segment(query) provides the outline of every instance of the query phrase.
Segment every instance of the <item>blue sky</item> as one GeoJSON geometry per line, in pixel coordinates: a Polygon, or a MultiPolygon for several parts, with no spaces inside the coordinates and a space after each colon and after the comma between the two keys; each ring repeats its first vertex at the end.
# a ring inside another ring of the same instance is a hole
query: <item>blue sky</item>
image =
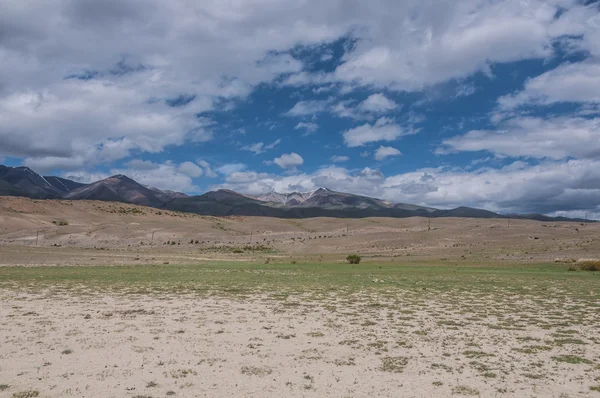
{"type": "Polygon", "coordinates": [[[221,187],[247,192],[310,190],[319,187],[444,208],[466,205],[502,212],[540,212],[556,215],[600,217],[600,9],[597,2],[580,0],[458,1],[341,1],[244,0],[231,3],[209,0],[194,4],[181,0],[40,1],[6,3],[0,16],[0,61],[0,160],[9,165],[26,165],[40,172],[90,182],[120,172],[148,185],[195,194],[221,187]]]}

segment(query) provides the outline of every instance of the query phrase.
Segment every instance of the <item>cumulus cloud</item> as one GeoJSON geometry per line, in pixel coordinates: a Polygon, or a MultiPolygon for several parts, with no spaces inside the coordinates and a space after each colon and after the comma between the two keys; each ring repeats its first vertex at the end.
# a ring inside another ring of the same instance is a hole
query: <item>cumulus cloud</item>
{"type": "Polygon", "coordinates": [[[315,123],[309,122],[299,122],[295,127],[296,131],[297,130],[305,129],[305,135],[308,135],[313,133],[317,131],[319,126],[315,123]]]}
{"type": "Polygon", "coordinates": [[[391,110],[395,109],[398,105],[394,101],[389,99],[384,94],[379,93],[371,95],[359,105],[359,109],[363,111],[377,113],[384,113],[391,110]]]}
{"type": "Polygon", "coordinates": [[[188,161],[189,162],[184,162],[179,165],[179,171],[191,177],[196,178],[197,178],[203,175],[203,169],[197,165],[193,163],[188,161]]]}
{"type": "Polygon", "coordinates": [[[364,124],[346,131],[343,134],[345,144],[349,147],[355,147],[362,146],[368,143],[382,141],[393,141],[406,134],[402,128],[391,119],[383,117],[379,119],[373,124],[364,124]]]}
{"type": "Polygon", "coordinates": [[[321,21],[307,21],[302,24],[291,23],[296,17],[279,18],[287,14],[286,7],[266,7],[260,11],[245,1],[224,9],[221,3],[212,1],[194,4],[181,0],[171,2],[128,0],[106,3],[100,12],[93,1],[33,1],[26,4],[3,7],[0,23],[3,28],[0,50],[3,65],[0,72],[0,152],[5,156],[30,158],[30,162],[48,167],[75,168],[101,163],[105,164],[129,156],[133,151],[160,152],[167,146],[209,140],[212,132],[196,114],[214,109],[215,100],[244,98],[260,83],[270,81],[282,74],[301,71],[303,64],[284,51],[303,40],[320,42],[333,39],[344,33],[340,28],[324,26],[321,21]],[[264,29],[264,20],[271,21],[270,28],[264,29]]]}
{"type": "Polygon", "coordinates": [[[351,159],[347,156],[343,156],[335,155],[330,158],[330,160],[331,162],[336,163],[345,162],[351,159]]]}
{"type": "Polygon", "coordinates": [[[266,145],[262,142],[255,143],[250,145],[244,146],[240,149],[252,152],[256,155],[266,152],[268,150],[272,149],[281,143],[281,139],[278,139],[276,140],[270,144],[266,145]]]}
{"type": "Polygon", "coordinates": [[[247,169],[247,165],[243,163],[231,163],[220,166],[216,169],[218,172],[226,176],[228,176],[234,173],[243,171],[247,169]]]}
{"type": "Polygon", "coordinates": [[[508,120],[499,126],[497,130],[477,130],[443,141],[444,146],[438,149],[437,153],[446,153],[450,151],[488,151],[498,155],[524,157],[562,159],[570,157],[579,158],[593,158],[600,157],[600,118],[555,117],[548,118],[519,117],[508,120]]]}
{"type": "Polygon", "coordinates": [[[323,100],[309,100],[305,101],[300,101],[295,104],[285,115],[295,117],[304,116],[311,116],[325,111],[328,107],[329,101],[323,100]]]}
{"type": "Polygon", "coordinates": [[[374,156],[375,160],[380,161],[388,157],[393,156],[397,156],[403,154],[397,149],[392,147],[380,146],[375,152],[374,156]]]}
{"type": "Polygon", "coordinates": [[[498,101],[499,107],[504,110],[510,110],[521,106],[546,105],[563,102],[600,103],[600,64],[588,63],[575,63],[562,65],[527,81],[523,90],[517,93],[501,97],[498,101]]]}
{"type": "Polygon", "coordinates": [[[279,157],[274,159],[273,162],[283,169],[292,169],[303,164],[304,162],[303,157],[294,152],[288,154],[284,154],[279,157]]]}
{"type": "Polygon", "coordinates": [[[201,159],[196,162],[203,168],[203,172],[206,177],[211,178],[215,178],[217,177],[217,173],[213,171],[212,167],[211,166],[207,161],[201,159]]]}

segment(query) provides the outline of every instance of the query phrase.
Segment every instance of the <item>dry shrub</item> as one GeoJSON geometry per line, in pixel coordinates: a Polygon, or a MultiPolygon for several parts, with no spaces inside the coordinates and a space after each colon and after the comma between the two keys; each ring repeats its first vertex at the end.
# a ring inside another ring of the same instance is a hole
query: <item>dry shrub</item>
{"type": "Polygon", "coordinates": [[[578,264],[581,271],[591,271],[595,272],[596,271],[600,271],[600,260],[595,260],[593,261],[584,261],[578,264]]]}
{"type": "Polygon", "coordinates": [[[346,259],[349,264],[359,264],[361,260],[361,257],[358,255],[349,255],[346,259]]]}
{"type": "Polygon", "coordinates": [[[575,264],[571,264],[568,269],[570,271],[583,271],[600,272],[600,260],[580,260],[575,264]]]}

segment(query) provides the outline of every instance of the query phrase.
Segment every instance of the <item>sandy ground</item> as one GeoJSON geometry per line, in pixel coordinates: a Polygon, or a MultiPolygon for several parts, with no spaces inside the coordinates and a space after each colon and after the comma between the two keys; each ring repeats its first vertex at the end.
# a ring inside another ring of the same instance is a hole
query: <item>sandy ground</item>
{"type": "MultiPolygon", "coordinates": [[[[600,397],[600,304],[597,291],[567,292],[548,284],[518,296],[510,289],[471,290],[468,286],[446,291],[408,290],[349,292],[332,290],[327,293],[298,292],[280,297],[261,290],[250,296],[205,296],[186,293],[143,294],[87,289],[36,288],[5,284],[0,289],[0,397],[232,397],[431,397],[462,396],[501,397],[600,397]]],[[[482,263],[510,264],[600,257],[600,224],[511,222],[510,228],[505,220],[435,219],[429,231],[426,218],[349,220],[329,219],[293,220],[201,217],[119,204],[91,202],[40,201],[0,197],[0,266],[200,264],[221,260],[255,263],[340,261],[349,253],[360,253],[367,264],[405,262],[447,265],[482,263]],[[251,240],[268,248],[255,251],[244,248],[251,240]]]]}
{"type": "Polygon", "coordinates": [[[273,261],[342,261],[347,254],[358,253],[366,260],[381,261],[426,261],[449,262],[482,261],[535,262],[600,257],[600,222],[584,225],[578,223],[549,223],[530,221],[502,220],[486,219],[432,219],[430,231],[427,218],[395,219],[391,218],[339,219],[324,218],[289,220],[259,217],[214,218],[162,211],[143,207],[113,203],[78,201],[38,201],[29,199],[0,197],[0,265],[23,264],[91,264],[130,264],[134,261],[161,264],[167,261],[190,263],[207,260],[255,261],[269,258],[273,261]],[[233,251],[248,245],[262,245],[268,250],[239,253],[233,251]]]}
{"type": "MultiPolygon", "coordinates": [[[[598,384],[600,356],[600,343],[581,336],[597,336],[597,323],[568,327],[543,327],[524,321],[524,315],[557,321],[552,315],[536,313],[535,306],[524,303],[522,314],[515,314],[514,307],[493,306],[493,297],[477,297],[478,301],[499,311],[484,322],[476,319],[483,305],[449,304],[444,297],[423,297],[417,304],[410,295],[395,297],[396,309],[368,307],[361,303],[373,298],[359,297],[341,311],[333,311],[321,305],[293,305],[299,297],[280,302],[256,298],[251,301],[179,296],[151,297],[100,295],[71,295],[61,297],[3,291],[0,318],[0,383],[11,386],[0,395],[9,397],[16,392],[38,391],[42,397],[155,397],[172,396],[195,397],[323,397],[421,397],[462,395],[488,397],[574,397],[599,395],[589,388],[598,384]],[[590,363],[566,363],[559,360],[576,354],[590,363]],[[501,323],[503,316],[513,317],[513,326],[501,323]],[[505,326],[491,328],[489,322],[505,326]],[[565,344],[566,338],[578,342],[565,344]]],[[[329,305],[346,303],[348,298],[333,295],[327,301],[329,305]]],[[[568,303],[556,303],[559,313],[568,303]]]]}

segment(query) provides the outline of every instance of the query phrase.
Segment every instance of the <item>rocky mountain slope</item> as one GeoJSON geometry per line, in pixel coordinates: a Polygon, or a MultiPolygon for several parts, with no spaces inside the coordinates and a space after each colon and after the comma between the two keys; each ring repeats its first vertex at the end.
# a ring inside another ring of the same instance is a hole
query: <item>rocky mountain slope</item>
{"type": "Polygon", "coordinates": [[[218,190],[195,196],[188,196],[179,192],[165,191],[152,187],[143,185],[124,175],[117,175],[89,184],[83,184],[63,178],[51,176],[44,177],[26,167],[8,167],[0,165],[0,196],[18,196],[41,199],[94,200],[128,203],[170,210],[216,216],[262,216],[284,218],[302,218],[325,217],[345,218],[390,217],[401,218],[419,216],[435,218],[442,217],[485,218],[511,218],[532,219],[542,221],[585,221],[562,218],[554,218],[539,214],[517,215],[504,216],[490,211],[465,207],[443,210],[411,204],[399,203],[321,188],[308,192],[277,193],[273,192],[262,195],[245,195],[229,190],[218,190]]]}

